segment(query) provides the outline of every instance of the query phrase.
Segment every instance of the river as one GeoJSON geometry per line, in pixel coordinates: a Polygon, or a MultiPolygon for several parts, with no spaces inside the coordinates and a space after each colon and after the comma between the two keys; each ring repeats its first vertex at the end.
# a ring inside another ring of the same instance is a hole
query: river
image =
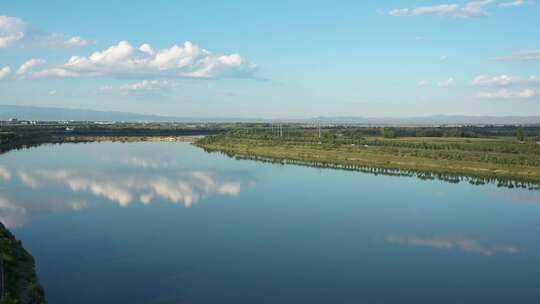
{"type": "Polygon", "coordinates": [[[233,159],[218,153],[208,153],[188,143],[166,142],[144,142],[122,143],[102,142],[98,143],[47,145],[10,152],[0,156],[0,219],[36,258],[38,274],[50,303],[415,303],[540,303],[540,191],[499,187],[494,184],[476,186],[465,182],[454,183],[410,177],[377,175],[353,171],[325,169],[233,159]]]}

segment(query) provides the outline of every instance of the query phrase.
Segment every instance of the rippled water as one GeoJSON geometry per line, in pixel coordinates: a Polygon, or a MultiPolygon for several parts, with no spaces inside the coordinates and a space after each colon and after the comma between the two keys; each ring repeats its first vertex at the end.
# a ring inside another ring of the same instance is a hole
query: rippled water
{"type": "Polygon", "coordinates": [[[233,159],[217,154],[209,154],[186,143],[101,143],[52,145],[12,152],[0,156],[0,220],[12,230],[36,258],[39,275],[51,303],[540,303],[540,191],[498,188],[494,185],[475,186],[465,183],[453,184],[440,181],[422,181],[411,177],[378,176],[357,172],[280,165],[233,159]]]}

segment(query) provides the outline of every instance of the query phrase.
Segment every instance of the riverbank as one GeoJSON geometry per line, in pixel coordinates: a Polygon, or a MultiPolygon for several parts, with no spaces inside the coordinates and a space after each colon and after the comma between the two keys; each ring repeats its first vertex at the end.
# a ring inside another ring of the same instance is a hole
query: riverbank
{"type": "Polygon", "coordinates": [[[2,272],[2,304],[11,304],[15,303],[22,304],[39,304],[46,303],[44,291],[39,282],[36,272],[34,259],[23,247],[21,242],[15,238],[11,232],[0,222],[0,248],[2,265],[0,269],[2,272]]]}
{"type": "Polygon", "coordinates": [[[209,126],[205,124],[196,125],[176,124],[124,124],[120,123],[111,125],[87,124],[77,123],[75,122],[70,125],[59,124],[42,126],[6,126],[0,127],[0,153],[6,152],[15,149],[30,147],[43,144],[72,142],[117,141],[127,142],[134,141],[162,141],[175,142],[177,141],[192,142],[198,139],[202,136],[219,134],[227,130],[225,126],[217,125],[209,126]]]}
{"type": "Polygon", "coordinates": [[[231,134],[208,137],[197,141],[196,145],[209,151],[217,151],[243,158],[263,158],[317,164],[333,167],[347,166],[370,167],[394,170],[413,170],[438,174],[462,176],[466,175],[488,179],[512,180],[540,184],[540,147],[534,143],[524,143],[508,138],[495,138],[491,139],[479,138],[409,138],[387,139],[379,137],[368,137],[355,141],[346,140],[318,141],[295,140],[295,138],[242,136],[231,134]]]}

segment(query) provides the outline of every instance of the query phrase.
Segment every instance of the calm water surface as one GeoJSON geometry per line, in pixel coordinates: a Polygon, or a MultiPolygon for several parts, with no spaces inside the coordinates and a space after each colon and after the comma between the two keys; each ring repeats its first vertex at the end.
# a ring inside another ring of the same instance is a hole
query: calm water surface
{"type": "Polygon", "coordinates": [[[377,176],[355,172],[277,165],[231,159],[218,154],[209,154],[186,143],[93,143],[46,146],[0,155],[0,220],[8,226],[36,258],[39,274],[50,303],[404,303],[540,303],[540,192],[518,189],[498,188],[494,185],[474,186],[465,183],[455,184],[404,177],[377,176]]]}

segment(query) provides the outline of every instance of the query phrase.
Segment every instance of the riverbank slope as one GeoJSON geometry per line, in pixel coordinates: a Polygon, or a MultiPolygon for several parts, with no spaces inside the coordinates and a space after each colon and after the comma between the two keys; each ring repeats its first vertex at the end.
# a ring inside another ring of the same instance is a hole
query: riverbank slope
{"type": "Polygon", "coordinates": [[[1,304],[11,304],[15,303],[22,304],[39,304],[46,303],[44,291],[39,282],[37,276],[35,269],[35,263],[34,259],[23,247],[21,242],[15,238],[11,232],[0,222],[0,250],[2,265],[0,269],[2,272],[2,288],[3,295],[1,304]]]}

